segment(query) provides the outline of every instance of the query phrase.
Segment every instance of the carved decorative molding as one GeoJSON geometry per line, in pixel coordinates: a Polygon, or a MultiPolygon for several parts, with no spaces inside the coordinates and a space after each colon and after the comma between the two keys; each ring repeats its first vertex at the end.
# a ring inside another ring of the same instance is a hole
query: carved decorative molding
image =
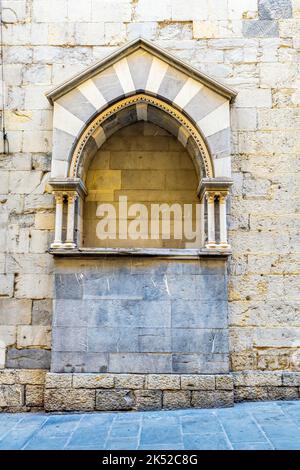
{"type": "Polygon", "coordinates": [[[90,123],[81,136],[78,141],[72,156],[69,173],[69,177],[74,178],[78,177],[78,170],[84,148],[88,141],[102,124],[107,119],[119,111],[134,104],[143,103],[152,105],[162,110],[177,120],[185,129],[195,142],[200,152],[205,170],[205,176],[208,178],[213,178],[213,167],[210,156],[203,139],[200,133],[194,125],[179,111],[174,107],[157,98],[144,94],[138,94],[127,98],[123,99],[109,107],[99,115],[90,123]]]}

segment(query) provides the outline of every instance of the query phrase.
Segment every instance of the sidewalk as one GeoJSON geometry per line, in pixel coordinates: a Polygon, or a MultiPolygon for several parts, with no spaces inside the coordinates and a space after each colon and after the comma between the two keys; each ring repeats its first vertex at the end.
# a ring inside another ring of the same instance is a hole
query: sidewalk
{"type": "Polygon", "coordinates": [[[300,401],[280,402],[240,403],[233,408],[206,410],[193,409],[171,411],[114,413],[68,414],[16,414],[0,413],[0,449],[105,449],[109,450],[116,449],[124,450],[135,449],[181,450],[186,449],[198,450],[207,449],[259,449],[263,450],[274,449],[300,449],[300,401]]]}

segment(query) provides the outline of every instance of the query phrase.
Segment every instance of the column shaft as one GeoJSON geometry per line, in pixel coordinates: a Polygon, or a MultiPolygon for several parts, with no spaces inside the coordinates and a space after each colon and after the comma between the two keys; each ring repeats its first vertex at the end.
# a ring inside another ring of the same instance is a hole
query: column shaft
{"type": "Polygon", "coordinates": [[[62,237],[63,215],[63,194],[59,193],[54,193],[56,205],[55,212],[55,235],[53,243],[51,244],[51,248],[61,248],[62,246],[62,237]]]}
{"type": "Polygon", "coordinates": [[[75,202],[77,194],[75,193],[70,193],[67,195],[68,201],[67,224],[67,233],[66,240],[64,244],[64,248],[76,248],[76,244],[74,238],[75,232],[74,234],[75,224],[75,202]]]}
{"type": "Polygon", "coordinates": [[[223,248],[229,248],[229,245],[227,239],[227,226],[226,205],[226,199],[227,195],[222,195],[221,193],[219,200],[219,205],[220,225],[220,247],[223,248]]]}
{"type": "Polygon", "coordinates": [[[206,245],[207,248],[214,248],[216,247],[215,234],[215,213],[214,209],[215,203],[215,194],[214,192],[210,193],[210,192],[206,194],[208,211],[207,218],[208,216],[208,241],[206,245]]]}

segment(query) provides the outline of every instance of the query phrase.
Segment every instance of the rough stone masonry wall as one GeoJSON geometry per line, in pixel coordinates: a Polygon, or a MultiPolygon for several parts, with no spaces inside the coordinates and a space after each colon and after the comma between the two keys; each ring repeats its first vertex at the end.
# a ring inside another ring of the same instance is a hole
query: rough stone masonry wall
{"type": "Polygon", "coordinates": [[[201,375],[139,374],[117,374],[47,373],[43,370],[29,370],[7,369],[0,372],[0,411],[18,412],[23,411],[39,411],[44,409],[48,411],[110,411],[149,410],[160,409],[230,407],[235,402],[247,400],[270,400],[299,399],[300,393],[300,373],[283,371],[243,371],[230,374],[201,375]]]}
{"type": "Polygon", "coordinates": [[[51,154],[52,110],[44,95],[45,91],[140,34],[193,65],[236,88],[239,93],[232,110],[234,188],[231,209],[230,236],[234,255],[230,263],[230,314],[231,356],[233,370],[252,369],[299,369],[298,358],[300,316],[299,303],[299,159],[296,152],[299,147],[299,106],[300,102],[298,64],[300,41],[300,0],[188,0],[162,0],[154,3],[150,0],[3,0],[5,77],[6,93],[6,124],[10,147],[10,155],[1,155],[0,208],[0,367],[49,368],[49,361],[53,259],[46,252],[53,229],[53,198],[47,191],[51,154]]]}

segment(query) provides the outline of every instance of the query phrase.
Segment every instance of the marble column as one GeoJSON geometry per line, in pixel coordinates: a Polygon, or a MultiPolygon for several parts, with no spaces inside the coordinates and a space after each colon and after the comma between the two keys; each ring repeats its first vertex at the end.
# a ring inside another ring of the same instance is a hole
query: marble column
{"type": "Polygon", "coordinates": [[[51,248],[60,248],[63,246],[62,239],[63,216],[63,200],[64,198],[63,193],[59,192],[54,192],[55,202],[56,202],[55,219],[55,235],[53,243],[51,244],[51,248]]]}
{"type": "Polygon", "coordinates": [[[227,194],[225,193],[221,193],[219,197],[219,204],[220,236],[220,247],[228,249],[231,246],[228,244],[227,235],[227,223],[226,206],[226,202],[227,194]]]}
{"type": "Polygon", "coordinates": [[[66,240],[64,244],[64,248],[72,249],[76,248],[75,235],[75,203],[77,196],[78,196],[76,192],[71,192],[67,193],[67,204],[68,202],[67,211],[67,231],[66,240]]]}
{"type": "Polygon", "coordinates": [[[211,249],[216,248],[215,231],[215,192],[208,191],[205,195],[207,200],[207,206],[208,228],[208,238],[207,242],[206,247],[207,248],[211,249]]]}

